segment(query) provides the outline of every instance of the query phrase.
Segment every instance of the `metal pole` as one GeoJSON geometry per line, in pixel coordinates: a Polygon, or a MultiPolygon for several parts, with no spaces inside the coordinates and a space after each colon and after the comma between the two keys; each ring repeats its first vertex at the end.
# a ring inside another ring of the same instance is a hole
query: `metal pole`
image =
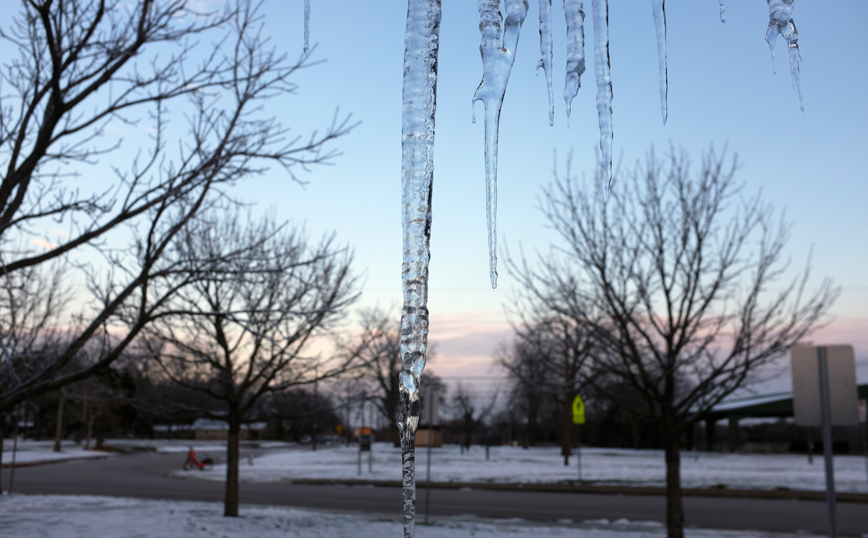
{"type": "Polygon", "coordinates": [[[10,470],[10,477],[9,488],[8,492],[11,497],[13,490],[15,470],[16,466],[17,443],[19,432],[19,424],[20,420],[18,416],[18,411],[14,410],[14,416],[15,424],[13,445],[12,464],[10,470]]]}
{"type": "Polygon", "coordinates": [[[362,435],[364,435],[364,429],[365,425],[364,416],[364,406],[365,400],[362,400],[361,407],[360,420],[361,424],[359,432],[358,441],[359,446],[358,453],[358,475],[362,475],[362,435]]]}
{"type": "Polygon", "coordinates": [[[581,425],[577,425],[578,438],[577,441],[577,457],[578,475],[578,479],[581,483],[582,479],[581,452],[581,425]]]}
{"type": "Polygon", "coordinates": [[[830,538],[837,538],[836,519],[836,501],[834,481],[834,473],[832,449],[831,414],[828,379],[827,358],[826,347],[818,347],[818,367],[822,432],[825,466],[826,480],[828,525],[830,538]]]}
{"type": "Polygon", "coordinates": [[[868,421],[866,421],[865,426],[862,431],[863,441],[863,450],[865,458],[866,475],[866,479],[868,479],[868,421]]]}
{"type": "MultiPolygon", "coordinates": [[[[427,452],[426,475],[426,489],[425,512],[424,524],[428,524],[431,484],[431,453],[433,442],[433,429],[432,425],[433,415],[433,402],[429,401],[426,406],[428,430],[427,433],[427,452]]],[[[427,395],[430,401],[433,391],[428,391],[427,395]]]]}

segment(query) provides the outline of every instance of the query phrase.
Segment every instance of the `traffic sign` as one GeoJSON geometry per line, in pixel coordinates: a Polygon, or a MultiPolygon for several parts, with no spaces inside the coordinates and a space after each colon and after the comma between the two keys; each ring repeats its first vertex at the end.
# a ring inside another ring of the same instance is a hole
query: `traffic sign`
{"type": "Polygon", "coordinates": [[[581,425],[585,423],[585,406],[583,401],[580,395],[576,394],[575,398],[572,405],[573,420],[573,424],[581,425]]]}

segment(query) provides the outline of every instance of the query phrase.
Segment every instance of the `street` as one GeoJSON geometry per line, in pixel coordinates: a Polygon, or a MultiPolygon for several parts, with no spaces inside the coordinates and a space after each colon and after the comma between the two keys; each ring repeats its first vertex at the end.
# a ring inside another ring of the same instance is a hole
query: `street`
{"type": "MultiPolygon", "coordinates": [[[[99,460],[87,460],[19,468],[15,470],[14,493],[26,494],[97,495],[141,498],[190,500],[219,502],[223,500],[223,481],[172,478],[170,473],[181,468],[185,454],[136,453],[99,460]]],[[[665,521],[665,500],[662,496],[535,492],[462,489],[432,489],[430,504],[430,516],[473,514],[481,517],[502,518],[520,518],[536,521],[619,519],[624,518],[634,521],[665,521]]],[[[737,498],[685,497],[686,522],[688,527],[786,532],[807,531],[822,533],[826,531],[826,507],[825,502],[737,498]]],[[[279,505],[331,510],[342,512],[356,511],[398,517],[402,492],[390,487],[294,484],[285,482],[241,483],[241,504],[279,505]]],[[[837,503],[839,535],[859,537],[868,532],[868,503],[837,503]]],[[[418,491],[417,511],[421,518],[424,512],[426,491],[422,486],[418,491]]],[[[3,486],[8,487],[10,469],[3,469],[3,486]]],[[[242,465],[247,464],[243,452],[242,465]]]]}

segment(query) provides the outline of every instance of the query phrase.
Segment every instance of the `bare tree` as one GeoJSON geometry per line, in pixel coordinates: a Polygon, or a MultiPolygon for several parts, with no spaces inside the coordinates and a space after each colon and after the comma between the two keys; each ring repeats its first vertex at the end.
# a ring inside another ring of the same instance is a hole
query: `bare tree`
{"type": "Polygon", "coordinates": [[[0,380],[0,413],[33,396],[82,379],[112,363],[150,320],[154,311],[186,282],[178,277],[181,268],[160,262],[177,233],[202,209],[227,196],[226,188],[246,177],[264,172],[270,164],[281,167],[295,180],[294,168],[330,161],[336,154],[326,146],[354,126],[337,116],[328,128],[307,138],[293,134],[261,106],[267,101],[294,93],[293,74],[311,64],[305,56],[292,63],[261,35],[262,20],[248,0],[238,0],[212,12],[199,12],[187,0],[25,0],[9,26],[0,32],[9,60],[0,73],[2,104],[0,113],[0,276],[3,286],[16,292],[15,300],[0,303],[0,319],[15,319],[15,328],[1,327],[6,373],[0,380]],[[27,319],[16,311],[37,302],[44,313],[54,309],[56,296],[39,294],[19,285],[28,273],[54,262],[73,267],[97,295],[74,323],[74,331],[61,350],[16,349],[16,331],[32,343],[45,343],[56,324],[40,323],[38,314],[27,319]],[[72,367],[73,357],[101,332],[107,332],[120,308],[135,309],[138,318],[113,339],[100,359],[83,368],[72,367]],[[106,263],[92,262],[95,251],[106,263]],[[132,249],[122,245],[132,236],[132,249]]]}
{"type": "Polygon", "coordinates": [[[458,383],[452,398],[451,407],[461,425],[464,438],[463,445],[465,449],[469,449],[472,443],[473,436],[479,426],[483,424],[486,419],[491,413],[495,407],[497,399],[497,391],[493,392],[490,398],[483,401],[480,406],[479,398],[475,397],[463,383],[458,383]]]}
{"type": "Polygon", "coordinates": [[[592,353],[594,349],[593,328],[572,318],[548,311],[544,305],[536,304],[533,294],[520,294],[517,300],[512,302],[514,314],[522,321],[513,324],[516,339],[524,343],[527,348],[535,350],[536,365],[522,364],[521,353],[511,356],[501,363],[515,384],[536,383],[536,388],[528,387],[521,388],[526,392],[547,391],[559,408],[561,427],[561,452],[565,466],[569,465],[569,457],[572,452],[572,402],[582,387],[586,385],[592,363],[592,353]],[[535,371],[545,380],[533,379],[527,374],[535,371]]]}
{"type": "Polygon", "coordinates": [[[597,390],[617,402],[619,397],[610,389],[624,383],[634,388],[644,401],[633,412],[650,413],[659,426],[665,449],[668,537],[682,538],[684,517],[680,479],[680,435],[714,405],[738,389],[747,386],[758,369],[786,352],[820,324],[839,293],[826,278],[812,294],[808,290],[808,269],[786,282],[788,267],[784,252],[790,229],[784,218],[777,222],[772,207],[757,196],[745,197],[742,186],[735,182],[736,160],[710,152],[704,156],[698,171],[692,171],[688,157],[673,150],[667,160],[661,162],[651,152],[645,165],[620,175],[608,201],[601,189],[585,191],[569,173],[545,190],[541,209],[564,243],[541,256],[535,268],[524,262],[511,264],[521,283],[551,312],[592,328],[600,349],[596,356],[596,374],[589,378],[597,390]]]}
{"type": "MultiPolygon", "coordinates": [[[[370,400],[389,425],[387,441],[399,446],[400,442],[397,422],[400,393],[399,377],[401,366],[400,341],[400,320],[381,308],[373,308],[361,312],[361,331],[354,341],[343,345],[346,357],[358,357],[359,368],[357,372],[361,379],[367,380],[371,387],[369,391],[364,389],[366,393],[372,396],[370,400]]],[[[433,386],[443,386],[442,380],[430,371],[422,380],[422,387],[433,386]]],[[[437,356],[433,345],[427,353],[427,361],[431,361],[437,356]]]]}
{"type": "Polygon", "coordinates": [[[498,363],[506,370],[507,376],[510,380],[510,399],[512,403],[524,417],[525,426],[522,437],[522,446],[526,449],[536,444],[539,427],[540,414],[547,395],[550,391],[547,366],[549,362],[543,355],[551,351],[546,347],[542,346],[538,339],[517,339],[509,345],[501,348],[498,353],[498,363]]]}
{"type": "Polygon", "coordinates": [[[188,225],[169,257],[180,265],[200,266],[207,261],[220,260],[210,272],[199,276],[194,284],[179,291],[154,321],[144,330],[153,356],[172,380],[186,387],[200,391],[224,404],[226,413],[212,417],[228,421],[227,468],[225,516],[238,516],[238,483],[239,437],[242,422],[263,395],[337,376],[345,371],[353,358],[324,359],[310,349],[313,343],[340,320],[357,297],[357,281],[350,269],[352,257],[346,248],[339,248],[331,235],[314,244],[303,230],[277,225],[269,216],[255,224],[242,225],[236,214],[207,213],[188,225]]]}
{"type": "Polygon", "coordinates": [[[399,440],[396,422],[399,402],[399,375],[401,366],[400,343],[400,320],[378,307],[361,312],[361,332],[354,341],[344,346],[345,354],[358,356],[360,360],[358,375],[371,385],[370,392],[373,396],[370,400],[389,425],[386,441],[398,444],[399,440]]]}

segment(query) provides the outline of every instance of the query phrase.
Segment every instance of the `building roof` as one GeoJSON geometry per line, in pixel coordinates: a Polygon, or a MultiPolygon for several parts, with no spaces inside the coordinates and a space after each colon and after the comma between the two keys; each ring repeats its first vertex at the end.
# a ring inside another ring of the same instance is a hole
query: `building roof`
{"type": "MultiPolygon", "coordinates": [[[[191,428],[194,430],[229,430],[228,422],[223,420],[218,420],[203,418],[199,418],[192,424],[191,428]]],[[[267,422],[254,422],[252,423],[243,423],[241,426],[242,429],[259,431],[267,428],[267,422]]]]}
{"type": "MultiPolygon", "coordinates": [[[[712,419],[720,419],[728,416],[751,417],[786,417],[793,416],[793,395],[792,391],[752,396],[722,401],[713,407],[704,417],[712,419]]],[[[859,399],[868,399],[868,384],[861,384],[857,387],[859,399]]]]}

